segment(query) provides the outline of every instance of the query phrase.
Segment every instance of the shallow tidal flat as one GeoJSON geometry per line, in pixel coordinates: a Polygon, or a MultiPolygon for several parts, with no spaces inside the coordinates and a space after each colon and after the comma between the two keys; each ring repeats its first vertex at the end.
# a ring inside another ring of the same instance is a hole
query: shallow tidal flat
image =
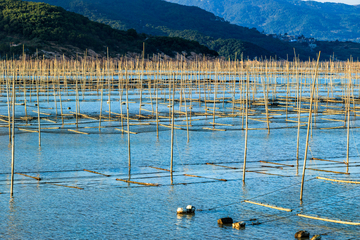
{"type": "Polygon", "coordinates": [[[312,62],[168,61],[123,60],[122,61],[10,61],[0,63],[0,70],[4,73],[0,79],[0,201],[2,212],[0,219],[0,238],[9,239],[93,238],[116,239],[184,239],[213,238],[293,239],[296,231],[303,230],[322,235],[322,239],[359,239],[358,226],[349,224],[360,224],[359,203],[360,162],[359,157],[359,63],[312,62]],[[217,219],[230,216],[235,221],[245,221],[246,228],[238,230],[229,225],[217,225],[217,219]],[[176,208],[190,205],[197,207],[194,215],[176,215],[176,208]],[[309,138],[302,202],[300,198],[307,134],[309,138]],[[12,146],[14,149],[14,169],[13,198],[10,198],[11,180],[12,146]],[[247,142],[245,177],[244,172],[245,138],[247,142]],[[296,214],[320,218],[324,220],[309,219],[296,214]],[[308,127],[310,104],[312,111],[308,132],[308,127]],[[290,211],[269,208],[276,206],[290,211]],[[171,155],[173,160],[171,175],[171,155]],[[252,225],[256,221],[262,224],[252,225]]]}

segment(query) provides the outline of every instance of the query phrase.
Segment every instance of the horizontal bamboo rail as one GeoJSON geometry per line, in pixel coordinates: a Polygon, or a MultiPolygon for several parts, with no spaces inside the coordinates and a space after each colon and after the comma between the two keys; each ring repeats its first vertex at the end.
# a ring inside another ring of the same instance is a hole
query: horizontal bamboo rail
{"type": "Polygon", "coordinates": [[[279,166],[271,166],[263,165],[260,167],[268,168],[272,168],[279,169],[283,170],[283,167],[279,166]]]}
{"type": "Polygon", "coordinates": [[[204,178],[216,180],[221,181],[228,181],[226,179],[222,179],[207,177],[200,176],[188,174],[183,174],[184,176],[193,177],[200,178],[204,178]]]}
{"type": "Polygon", "coordinates": [[[207,165],[211,165],[225,168],[234,169],[238,169],[240,168],[234,167],[232,167],[220,165],[212,163],[206,163],[207,165]]]}
{"type": "Polygon", "coordinates": [[[232,124],[226,124],[218,123],[210,122],[211,125],[215,125],[224,126],[235,126],[232,124]]]}
{"type": "Polygon", "coordinates": [[[46,118],[43,118],[41,119],[52,123],[57,123],[57,122],[46,118]]]}
{"type": "Polygon", "coordinates": [[[327,178],[321,177],[316,177],[317,179],[329,181],[343,183],[359,184],[360,184],[360,182],[345,180],[340,180],[327,178]]]}
{"type": "MultiPolygon", "coordinates": [[[[147,167],[151,168],[165,171],[170,172],[170,170],[162,168],[155,167],[149,166],[147,167]]],[[[175,172],[174,170],[173,172],[175,172]]]]}
{"type": "MultiPolygon", "coordinates": [[[[52,114],[48,113],[40,112],[40,114],[50,116],[52,114]]],[[[37,113],[39,112],[33,110],[32,112],[37,113]]]]}
{"type": "Polygon", "coordinates": [[[126,133],[135,134],[139,134],[136,132],[134,132],[121,129],[117,128],[115,128],[115,130],[120,131],[126,133]]]}
{"type": "Polygon", "coordinates": [[[244,200],[245,203],[249,203],[262,206],[270,208],[279,210],[283,211],[292,212],[292,209],[280,207],[275,206],[267,204],[255,202],[247,200],[244,200]]]}
{"type": "Polygon", "coordinates": [[[18,128],[18,130],[23,131],[35,133],[38,133],[38,131],[34,130],[26,129],[22,128],[18,128]]]}
{"type": "Polygon", "coordinates": [[[338,174],[343,174],[350,175],[350,173],[345,172],[341,172],[326,170],[319,169],[309,168],[305,168],[308,170],[317,171],[326,172],[338,174]]]}
{"type": "Polygon", "coordinates": [[[89,133],[79,131],[71,129],[68,129],[68,131],[80,134],[89,135],[89,133]]]}
{"type": "Polygon", "coordinates": [[[203,127],[202,129],[216,131],[226,131],[226,129],[217,129],[213,128],[203,127]]]}
{"type": "Polygon", "coordinates": [[[277,163],[273,162],[265,161],[260,160],[259,162],[264,163],[273,164],[277,165],[290,167],[294,167],[294,165],[292,165],[277,163]]]}
{"type": "MultiPolygon", "coordinates": [[[[171,125],[159,124],[160,126],[168,128],[171,128],[171,125]]],[[[173,128],[176,129],[180,130],[183,128],[175,127],[173,128]]]]}
{"type": "Polygon", "coordinates": [[[77,189],[82,190],[84,190],[84,188],[82,188],[74,186],[70,186],[58,184],[46,182],[43,184],[48,184],[58,186],[64,187],[77,189]]]}
{"type": "Polygon", "coordinates": [[[0,121],[7,123],[9,123],[9,121],[8,120],[0,119],[0,121]]]}
{"type": "Polygon", "coordinates": [[[28,175],[20,173],[14,173],[16,174],[31,178],[35,179],[39,181],[42,179],[39,177],[35,177],[28,175]]]}
{"type": "Polygon", "coordinates": [[[333,160],[329,160],[316,158],[311,158],[311,160],[315,160],[324,161],[338,163],[346,164],[347,163],[333,160]]]}
{"type": "Polygon", "coordinates": [[[333,121],[340,122],[344,122],[344,120],[335,119],[321,118],[322,120],[333,121]]]}
{"type": "Polygon", "coordinates": [[[354,225],[359,226],[360,224],[360,223],[355,222],[343,221],[339,220],[335,220],[324,218],[317,217],[301,214],[297,214],[297,216],[311,219],[324,221],[329,222],[344,224],[349,225],[354,225]]]}
{"type": "Polygon", "coordinates": [[[245,170],[247,171],[245,172],[251,172],[260,174],[271,175],[284,177],[288,177],[288,176],[277,174],[269,173],[258,171],[245,170]]]}
{"type": "Polygon", "coordinates": [[[153,186],[159,186],[159,184],[146,183],[133,181],[122,179],[117,179],[119,178],[115,179],[118,181],[122,181],[124,182],[136,184],[140,185],[153,186]]]}
{"type": "Polygon", "coordinates": [[[108,177],[112,176],[110,175],[109,175],[101,173],[98,172],[85,169],[84,170],[84,171],[96,174],[102,175],[108,177]]]}
{"type": "Polygon", "coordinates": [[[335,129],[346,128],[343,126],[338,126],[336,127],[332,127],[320,128],[318,129],[327,130],[331,129],[335,129]]]}

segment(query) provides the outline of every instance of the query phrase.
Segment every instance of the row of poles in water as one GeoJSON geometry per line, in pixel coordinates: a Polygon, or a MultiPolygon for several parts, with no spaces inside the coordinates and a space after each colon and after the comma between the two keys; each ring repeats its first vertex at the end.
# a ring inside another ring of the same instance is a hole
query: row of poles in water
{"type": "MultiPolygon", "coordinates": [[[[176,87],[180,88],[180,99],[185,95],[185,105],[187,100],[184,88],[188,90],[189,109],[192,105],[191,95],[194,89],[199,91],[199,102],[201,98],[201,91],[203,86],[205,104],[211,101],[209,94],[207,99],[205,84],[212,83],[214,88],[213,111],[213,121],[215,129],[215,107],[217,99],[218,80],[219,76],[223,76],[223,80],[219,82],[224,85],[223,100],[225,101],[226,88],[230,88],[229,92],[232,96],[233,107],[231,112],[234,113],[236,102],[242,103],[243,108],[238,108],[243,113],[236,115],[245,118],[245,141],[242,179],[245,184],[246,161],[247,157],[248,122],[250,99],[249,94],[253,94],[253,100],[257,92],[254,75],[267,76],[260,85],[263,85],[264,98],[263,102],[266,110],[266,120],[268,133],[270,133],[268,105],[268,90],[271,84],[275,86],[273,92],[276,100],[277,75],[287,76],[288,80],[286,84],[287,94],[291,85],[289,79],[291,68],[297,82],[297,101],[299,101],[299,75],[312,75],[312,79],[309,83],[310,101],[307,130],[300,198],[302,201],[304,184],[309,137],[313,111],[314,95],[316,91],[316,83],[318,75],[320,52],[317,61],[300,62],[296,59],[292,62],[282,61],[284,62],[268,61],[261,62],[253,61],[234,61],[197,59],[193,61],[189,61],[183,58],[179,61],[161,59],[155,56],[152,60],[136,59],[128,59],[124,58],[119,60],[108,59],[104,60],[92,60],[82,59],[82,61],[74,60],[38,60],[4,61],[0,66],[3,73],[2,86],[6,86],[8,112],[9,134],[12,145],[12,155],[11,186],[10,195],[13,196],[15,148],[15,124],[16,86],[20,92],[21,82],[24,91],[25,117],[27,121],[26,101],[27,92],[30,91],[30,100],[33,89],[36,87],[38,123],[39,145],[41,145],[41,125],[39,93],[40,89],[48,94],[53,84],[54,100],[56,105],[56,89],[60,98],[61,105],[61,85],[67,92],[73,86],[76,92],[76,126],[78,126],[78,115],[80,111],[79,96],[79,88],[90,91],[101,91],[101,103],[103,99],[103,90],[108,86],[110,102],[111,92],[117,86],[120,98],[121,123],[125,117],[122,111],[122,91],[125,90],[126,98],[126,118],[127,130],[128,140],[128,149],[129,173],[131,168],[129,106],[129,89],[137,89],[140,93],[139,114],[141,118],[142,95],[144,82],[150,84],[149,91],[151,99],[151,86],[155,86],[156,98],[156,122],[158,127],[158,88],[168,89],[168,100],[170,105],[169,116],[171,120],[171,159],[170,168],[171,184],[173,184],[173,154],[175,119],[174,112],[176,87]],[[237,91],[236,82],[239,82],[239,100],[235,100],[237,91]],[[271,80],[270,70],[274,72],[275,80],[271,80]],[[188,81],[183,82],[184,75],[188,75],[188,81]],[[180,82],[175,78],[180,72],[180,82]],[[12,91],[10,104],[10,87],[12,91]],[[249,84],[253,85],[252,92],[249,84]],[[267,91],[264,84],[268,85],[267,91]]],[[[357,63],[349,62],[336,63],[332,62],[323,63],[321,69],[335,74],[344,73],[349,66],[358,67],[357,63]]],[[[350,117],[350,97],[351,73],[348,80],[348,122],[350,117]]],[[[99,131],[101,128],[102,109],[100,109],[99,122],[99,131]]],[[[300,123],[300,116],[301,108],[298,104],[298,123],[300,123]]],[[[188,110],[185,106],[187,125],[188,123],[188,110]]],[[[109,115],[111,119],[111,110],[109,105],[109,115]]],[[[62,106],[60,105],[62,118],[63,117],[62,106]]],[[[347,150],[347,165],[349,163],[347,150]]],[[[298,124],[298,133],[300,128],[300,124],[298,124]]]]}

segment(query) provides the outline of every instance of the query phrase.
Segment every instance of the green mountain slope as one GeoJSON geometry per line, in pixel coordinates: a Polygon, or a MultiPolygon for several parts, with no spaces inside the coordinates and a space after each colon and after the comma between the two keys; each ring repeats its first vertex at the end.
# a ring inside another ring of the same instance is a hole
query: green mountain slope
{"type": "MultiPolygon", "coordinates": [[[[211,49],[218,51],[220,55],[227,57],[247,57],[251,58],[258,57],[275,57],[292,60],[294,56],[294,47],[301,59],[306,60],[310,58],[316,58],[316,54],[322,50],[321,59],[326,60],[333,56],[337,59],[342,60],[346,60],[352,55],[355,59],[360,58],[360,44],[356,44],[341,42],[318,42],[314,44],[306,41],[294,43],[267,36],[254,28],[243,27],[231,24],[223,19],[197,7],[190,7],[172,3],[161,0],[89,0],[37,0],[61,6],[70,11],[76,12],[90,18],[91,20],[107,24],[115,28],[125,30],[130,28],[134,28],[139,32],[155,35],[170,36],[175,36],[197,41],[205,45],[211,49]]],[[[205,2],[216,7],[218,2],[226,2],[221,0],[217,1],[213,0],[208,0],[205,2]]],[[[278,0],[278,2],[287,2],[291,0],[278,0]]],[[[231,3],[241,0],[227,0],[231,3]]],[[[287,20],[284,17],[283,24],[286,24],[287,20]]]]}
{"type": "Polygon", "coordinates": [[[335,3],[322,3],[313,1],[291,0],[209,0],[205,1],[199,0],[167,0],[167,1],[181,4],[189,6],[197,6],[225,19],[235,24],[252,28],[254,27],[261,31],[268,33],[287,33],[291,35],[303,35],[321,40],[328,40],[355,41],[360,42],[360,5],[355,6],[335,3]]]}
{"type": "Polygon", "coordinates": [[[2,57],[6,54],[17,53],[22,50],[22,46],[10,47],[10,43],[18,43],[25,44],[28,52],[33,53],[36,48],[48,51],[54,51],[68,55],[76,54],[75,50],[82,53],[88,48],[96,52],[105,53],[108,47],[112,55],[123,54],[130,52],[141,53],[143,46],[143,42],[146,41],[147,47],[145,52],[149,54],[163,52],[169,55],[183,51],[217,55],[217,52],[212,51],[196,42],[178,38],[158,37],[153,37],[143,34],[139,34],[134,30],[122,31],[112,28],[105,24],[91,21],[82,15],[66,11],[65,9],[47,4],[41,3],[26,2],[18,0],[0,0],[0,53],[2,57]]]}
{"type": "Polygon", "coordinates": [[[213,14],[196,7],[188,7],[166,2],[161,0],[105,0],[101,1],[95,0],[45,0],[47,3],[60,6],[66,9],[83,15],[92,20],[108,24],[115,28],[125,30],[130,28],[134,28],[139,32],[155,35],[174,36],[180,36],[189,39],[199,41],[209,47],[215,46],[214,50],[220,51],[220,55],[234,57],[234,53],[226,54],[231,49],[243,53],[244,57],[275,57],[275,55],[285,58],[287,53],[293,53],[292,47],[278,40],[266,36],[255,29],[251,29],[231,24],[218,17],[213,14]],[[230,42],[237,43],[229,45],[230,42]],[[235,50],[233,46],[237,46],[235,50]],[[227,39],[234,39],[230,41],[227,39]]]}

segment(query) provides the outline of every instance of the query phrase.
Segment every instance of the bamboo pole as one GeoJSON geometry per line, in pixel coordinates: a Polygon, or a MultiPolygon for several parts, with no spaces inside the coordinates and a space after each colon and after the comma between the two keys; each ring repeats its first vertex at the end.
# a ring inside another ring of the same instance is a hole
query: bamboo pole
{"type": "Polygon", "coordinates": [[[12,92],[12,122],[11,141],[12,156],[11,167],[11,183],[10,196],[12,199],[13,195],[14,179],[15,160],[15,101],[16,97],[15,86],[15,71],[13,75],[12,92]]]}
{"type": "Polygon", "coordinates": [[[346,160],[348,166],[349,164],[349,154],[350,136],[350,102],[351,84],[351,72],[350,67],[349,65],[349,70],[348,89],[347,106],[347,145],[346,160]]]}
{"type": "Polygon", "coordinates": [[[174,102],[175,94],[175,75],[173,74],[172,92],[172,103],[171,110],[172,108],[171,115],[171,148],[170,165],[170,169],[171,185],[173,185],[173,156],[174,138],[174,121],[175,123],[174,114],[174,108],[175,100],[174,102]]]}
{"type": "Polygon", "coordinates": [[[40,109],[39,92],[40,79],[41,78],[37,79],[36,83],[37,95],[37,105],[38,121],[38,138],[39,148],[41,145],[41,124],[40,113],[40,109]]]}
{"type": "Polygon", "coordinates": [[[245,113],[246,117],[245,134],[245,140],[244,155],[243,172],[243,176],[242,180],[245,185],[245,178],[247,154],[247,150],[248,132],[248,100],[249,96],[248,95],[249,87],[249,83],[250,79],[249,76],[249,72],[247,72],[246,87],[246,104],[245,113]]]}
{"type": "Polygon", "coordinates": [[[128,94],[129,88],[129,82],[127,68],[125,69],[126,87],[126,102],[127,120],[127,125],[128,149],[128,167],[129,179],[130,181],[131,171],[131,151],[130,130],[129,113],[129,97],[128,99],[129,92],[128,94]]]}
{"type": "MultiPolygon", "coordinates": [[[[11,129],[11,110],[10,99],[9,94],[10,96],[9,90],[10,86],[9,85],[9,78],[6,77],[6,90],[7,100],[8,116],[8,121],[9,137],[9,142],[10,144],[12,140],[11,129]]],[[[7,73],[6,71],[5,74],[7,73]]]]}
{"type": "Polygon", "coordinates": [[[302,177],[301,187],[300,194],[300,199],[302,202],[303,196],[303,191],[305,175],[306,165],[308,148],[309,140],[309,135],[310,127],[311,123],[312,111],[313,98],[315,90],[315,86],[317,75],[319,61],[321,52],[319,52],[317,61],[316,68],[312,85],[311,90],[310,105],[309,110],[309,114],[307,130],[306,143],[305,151],[303,168],[302,177]]]}

